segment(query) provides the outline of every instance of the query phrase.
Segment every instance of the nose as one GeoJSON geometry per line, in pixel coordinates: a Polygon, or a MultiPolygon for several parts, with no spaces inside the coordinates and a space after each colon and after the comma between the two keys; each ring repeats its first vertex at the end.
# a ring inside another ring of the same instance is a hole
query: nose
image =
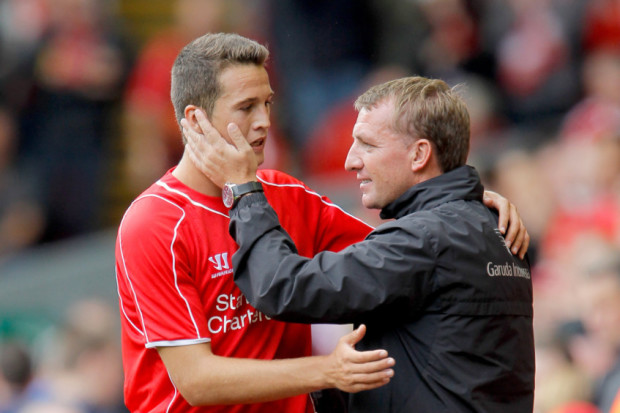
{"type": "Polygon", "coordinates": [[[270,106],[264,105],[256,111],[256,116],[253,122],[253,128],[257,130],[264,129],[268,129],[270,126],[270,106]]]}
{"type": "Polygon", "coordinates": [[[344,166],[346,171],[354,171],[362,169],[363,164],[361,159],[358,155],[355,148],[355,143],[353,143],[350,148],[346,157],[344,166]]]}

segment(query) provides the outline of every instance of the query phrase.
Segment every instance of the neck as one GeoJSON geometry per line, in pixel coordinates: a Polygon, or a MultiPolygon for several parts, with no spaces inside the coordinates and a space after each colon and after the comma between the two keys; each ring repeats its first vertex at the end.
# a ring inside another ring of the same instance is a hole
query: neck
{"type": "Polygon", "coordinates": [[[418,184],[420,183],[436,177],[443,174],[437,163],[434,158],[425,164],[423,168],[422,168],[415,174],[415,178],[416,182],[413,184],[418,184]]]}
{"type": "Polygon", "coordinates": [[[197,191],[209,196],[221,196],[221,188],[219,187],[204,175],[193,163],[189,157],[187,151],[185,151],[179,163],[172,174],[184,184],[197,191]]]}

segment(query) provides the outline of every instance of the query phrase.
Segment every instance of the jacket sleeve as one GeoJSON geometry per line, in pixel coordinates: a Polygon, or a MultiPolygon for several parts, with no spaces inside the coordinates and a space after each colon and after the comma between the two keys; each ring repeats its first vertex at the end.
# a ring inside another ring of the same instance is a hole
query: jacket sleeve
{"type": "Polygon", "coordinates": [[[422,225],[415,231],[402,228],[397,221],[383,225],[371,233],[367,239],[337,252],[321,252],[311,259],[298,255],[294,244],[286,232],[281,228],[277,215],[261,193],[244,196],[230,214],[230,232],[240,248],[233,256],[234,276],[236,283],[252,305],[269,316],[286,321],[312,323],[322,322],[347,323],[397,317],[411,317],[423,304],[430,291],[430,278],[435,260],[427,234],[422,225]]]}

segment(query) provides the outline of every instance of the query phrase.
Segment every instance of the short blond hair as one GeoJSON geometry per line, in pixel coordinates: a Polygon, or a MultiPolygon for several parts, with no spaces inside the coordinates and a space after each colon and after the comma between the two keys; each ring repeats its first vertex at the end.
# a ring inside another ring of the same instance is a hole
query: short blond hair
{"type": "Polygon", "coordinates": [[[389,81],[371,88],[360,96],[355,102],[355,108],[359,111],[363,109],[370,110],[382,102],[390,100],[394,105],[394,115],[392,127],[396,132],[409,136],[414,139],[426,138],[435,146],[439,165],[443,172],[447,172],[466,163],[469,151],[470,133],[470,117],[466,106],[462,98],[444,81],[437,79],[431,79],[419,76],[412,76],[389,81]]]}

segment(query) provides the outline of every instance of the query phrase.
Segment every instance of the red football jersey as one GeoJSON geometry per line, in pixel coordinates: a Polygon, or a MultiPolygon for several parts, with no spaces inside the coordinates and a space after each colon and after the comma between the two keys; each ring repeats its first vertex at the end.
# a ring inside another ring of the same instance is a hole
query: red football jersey
{"type": "MultiPolygon", "coordinates": [[[[176,179],[171,170],[130,204],[119,226],[116,248],[116,270],[122,325],[123,362],[125,375],[125,403],[132,412],[275,412],[304,413],[313,410],[308,395],[303,395],[267,403],[226,406],[192,407],[184,400],[170,379],[155,347],[176,346],[210,342],[214,354],[232,357],[263,359],[277,359],[307,356],[311,354],[310,325],[274,321],[250,305],[233,281],[231,258],[237,246],[228,233],[229,217],[220,197],[210,197],[191,189],[176,179]]],[[[322,250],[336,251],[365,238],[372,228],[309,189],[301,182],[281,172],[261,169],[257,174],[263,185],[266,196],[280,217],[281,223],[294,240],[300,254],[310,257],[322,250]]]]}

